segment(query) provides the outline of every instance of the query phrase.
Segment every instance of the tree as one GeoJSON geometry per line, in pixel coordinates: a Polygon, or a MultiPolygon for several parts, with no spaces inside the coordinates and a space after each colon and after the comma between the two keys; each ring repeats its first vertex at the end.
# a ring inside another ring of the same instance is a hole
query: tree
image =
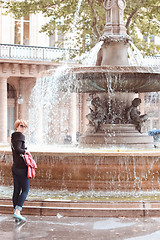
{"type": "Polygon", "coordinates": [[[160,36],[160,30],[159,26],[160,22],[158,21],[159,17],[160,8],[160,4],[159,0],[143,0],[137,1],[127,0],[127,6],[125,10],[125,14],[126,26],[128,34],[132,37],[133,43],[136,45],[138,49],[142,51],[144,55],[154,55],[160,53],[160,45],[156,45],[152,43],[148,44],[145,39],[147,38],[151,39],[153,35],[156,36],[160,36]],[[137,33],[137,29],[139,29],[141,33],[145,38],[142,40],[139,39],[137,33]]]}
{"type": "MultiPolygon", "coordinates": [[[[73,30],[78,34],[73,36],[74,41],[73,46],[74,48],[79,47],[81,53],[86,51],[93,47],[99,40],[100,36],[104,35],[103,34],[103,30],[105,25],[106,14],[103,5],[103,0],[82,0],[79,12],[77,12],[77,7],[81,0],[24,0],[20,1],[16,0],[9,1],[1,1],[2,6],[6,9],[7,13],[13,13],[16,18],[30,14],[35,14],[39,12],[42,12],[44,16],[50,19],[47,24],[43,25],[41,31],[46,32],[49,36],[53,35],[56,29],[58,29],[59,33],[63,34],[65,41],[73,30]],[[77,20],[75,17],[76,13],[78,15],[77,20]],[[75,26],[72,26],[74,22],[75,26]]],[[[125,11],[125,20],[127,31],[132,38],[134,43],[144,54],[153,55],[158,52],[160,53],[160,49],[156,48],[154,44],[147,45],[144,40],[141,41],[137,36],[137,29],[139,29],[143,36],[149,37],[152,35],[158,36],[160,33],[158,18],[159,19],[160,4],[159,0],[126,0],[127,5],[125,11]]]]}

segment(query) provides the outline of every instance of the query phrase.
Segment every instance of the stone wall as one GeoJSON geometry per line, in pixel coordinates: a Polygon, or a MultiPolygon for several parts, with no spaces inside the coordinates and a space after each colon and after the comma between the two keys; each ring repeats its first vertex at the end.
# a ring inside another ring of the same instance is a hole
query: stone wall
{"type": "MultiPolygon", "coordinates": [[[[142,153],[128,153],[117,152],[113,153],[31,153],[37,163],[38,167],[36,171],[36,178],[30,181],[31,188],[57,190],[63,190],[67,189],[71,191],[94,190],[113,191],[124,191],[141,190],[148,191],[159,190],[160,184],[160,155],[158,152],[142,153]]],[[[11,169],[12,161],[12,157],[11,152],[0,152],[0,181],[2,185],[11,185],[12,183],[11,169]]]]}

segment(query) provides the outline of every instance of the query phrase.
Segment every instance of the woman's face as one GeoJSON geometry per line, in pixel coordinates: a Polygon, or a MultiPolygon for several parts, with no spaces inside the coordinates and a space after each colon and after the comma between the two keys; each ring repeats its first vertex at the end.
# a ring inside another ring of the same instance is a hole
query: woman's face
{"type": "Polygon", "coordinates": [[[20,124],[17,129],[17,131],[23,133],[23,135],[26,131],[26,127],[22,124],[20,124]]]}

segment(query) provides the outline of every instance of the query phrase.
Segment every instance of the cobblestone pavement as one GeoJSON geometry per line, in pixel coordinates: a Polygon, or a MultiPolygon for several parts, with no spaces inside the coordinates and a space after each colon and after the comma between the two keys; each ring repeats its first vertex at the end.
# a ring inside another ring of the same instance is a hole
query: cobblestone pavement
{"type": "Polygon", "coordinates": [[[63,217],[59,215],[56,217],[50,217],[24,216],[27,218],[27,222],[23,225],[17,226],[14,220],[11,215],[0,214],[0,239],[11,240],[27,240],[34,239],[53,240],[51,239],[60,240],[77,240],[81,239],[88,240],[149,240],[160,240],[160,218],[101,218],[85,217],[87,218],[77,217],[63,217]]]}

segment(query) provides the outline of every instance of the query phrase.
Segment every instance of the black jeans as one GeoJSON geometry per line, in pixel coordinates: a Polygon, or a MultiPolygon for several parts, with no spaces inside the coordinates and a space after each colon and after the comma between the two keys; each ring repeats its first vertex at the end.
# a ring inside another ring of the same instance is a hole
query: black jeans
{"type": "Polygon", "coordinates": [[[29,180],[27,176],[27,169],[20,169],[13,167],[12,166],[13,181],[14,183],[13,198],[12,197],[13,205],[14,209],[19,209],[21,211],[25,200],[26,200],[29,190],[29,180]]]}

